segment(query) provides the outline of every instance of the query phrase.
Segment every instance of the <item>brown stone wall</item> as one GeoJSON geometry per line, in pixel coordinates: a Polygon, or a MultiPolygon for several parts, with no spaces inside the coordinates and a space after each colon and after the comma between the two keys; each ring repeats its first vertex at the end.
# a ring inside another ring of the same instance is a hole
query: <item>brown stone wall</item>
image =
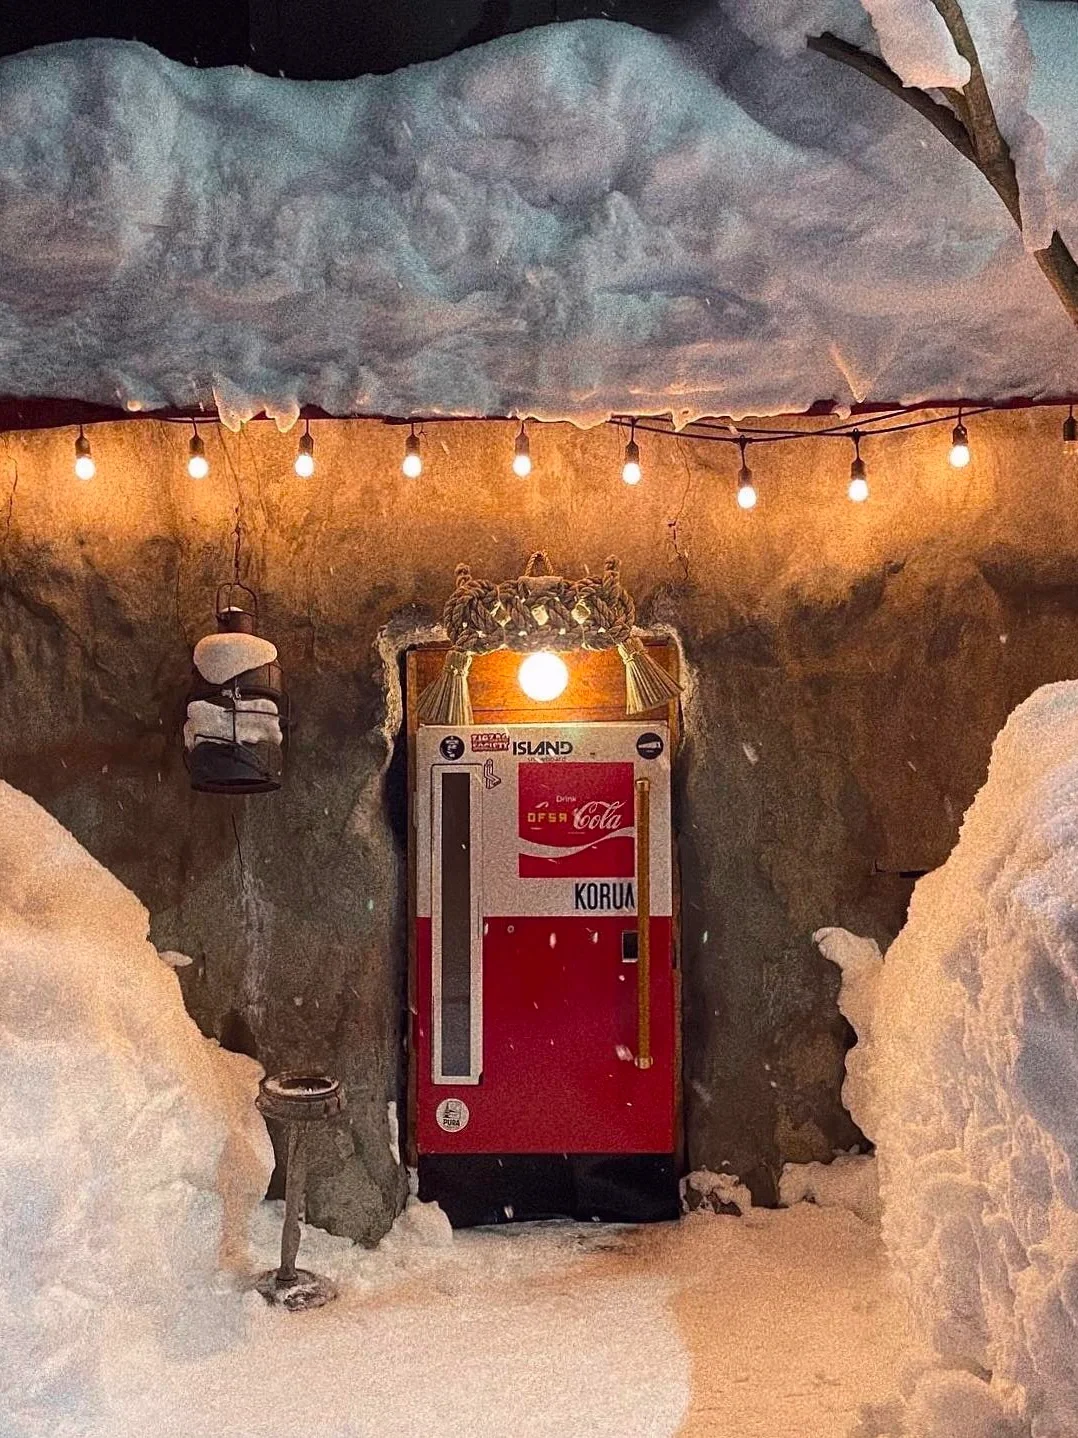
{"type": "Polygon", "coordinates": [[[351,1124],[319,1156],[311,1216],[366,1240],[379,1236],[401,1198],[403,1181],[389,1153],[385,1103],[401,1096],[404,976],[403,759],[393,741],[397,699],[376,643],[382,629],[398,639],[435,619],[458,558],[493,578],[513,575],[536,546],[573,574],[616,551],[645,618],[675,628],[691,671],[678,784],[683,877],[686,1113],[689,1163],[739,1171],[767,1202],[783,1161],[823,1158],[858,1138],[838,1099],[846,1030],[835,1009],[836,975],[811,947],[813,928],[837,922],[887,941],[901,925],[912,871],[940,862],[984,773],[992,738],[1010,709],[1040,683],[1075,673],[1078,599],[1078,476],[1061,459],[1058,413],[992,415],[970,422],[976,461],[964,474],[948,467],[943,428],[866,442],[873,498],[861,508],[844,499],[851,446],[841,440],[752,451],[761,503],[750,515],[733,505],[734,454],[726,447],[640,437],[646,479],[634,492],[619,481],[621,436],[557,426],[533,430],[534,474],[525,482],[509,473],[513,428],[491,424],[428,426],[422,479],[401,477],[402,432],[371,422],[315,425],[318,474],[304,482],[291,472],[295,440],[260,422],[236,437],[207,426],[208,481],[187,478],[185,429],[146,420],[94,428],[95,481],[73,479],[71,431],[8,435],[0,444],[0,773],[38,798],[146,902],[156,943],[194,955],[182,978],[187,1005],[203,1029],[275,1068],[294,1062],[328,1063],[342,1074],[351,1096],[351,1124]],[[214,584],[228,574],[235,508],[246,529],[244,570],[261,595],[264,631],[277,642],[299,714],[284,793],[234,802],[189,792],[179,734],[192,643],[211,627],[214,584]]]}

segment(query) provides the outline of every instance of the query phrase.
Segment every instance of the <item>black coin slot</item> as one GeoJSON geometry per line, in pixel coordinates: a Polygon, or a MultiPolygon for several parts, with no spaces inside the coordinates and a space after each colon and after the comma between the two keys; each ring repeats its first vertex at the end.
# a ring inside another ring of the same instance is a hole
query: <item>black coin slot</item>
{"type": "Polygon", "coordinates": [[[638,930],[622,931],[622,962],[627,963],[637,962],[639,958],[639,939],[638,930]]]}

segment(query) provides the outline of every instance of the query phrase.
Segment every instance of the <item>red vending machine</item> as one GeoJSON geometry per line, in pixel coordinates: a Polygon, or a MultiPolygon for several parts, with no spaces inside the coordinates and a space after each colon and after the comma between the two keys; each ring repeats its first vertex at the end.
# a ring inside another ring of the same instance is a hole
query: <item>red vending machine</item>
{"type": "Polygon", "coordinates": [[[653,721],[418,728],[415,755],[415,1139],[421,1197],[438,1200],[456,1225],[553,1216],[632,1221],[675,1217],[678,1211],[676,1151],[676,1038],[669,732],[667,724],[653,721]]]}

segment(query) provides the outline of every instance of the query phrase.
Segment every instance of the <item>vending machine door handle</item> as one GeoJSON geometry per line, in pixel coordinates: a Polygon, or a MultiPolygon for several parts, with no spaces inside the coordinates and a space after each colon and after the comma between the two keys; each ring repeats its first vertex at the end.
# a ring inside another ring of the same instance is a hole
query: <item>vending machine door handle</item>
{"type": "Polygon", "coordinates": [[[637,1039],[635,1063],[638,1068],[645,1069],[652,1067],[651,1042],[650,910],[650,779],[640,778],[635,781],[636,801],[636,868],[638,947],[637,970],[637,1039]]]}

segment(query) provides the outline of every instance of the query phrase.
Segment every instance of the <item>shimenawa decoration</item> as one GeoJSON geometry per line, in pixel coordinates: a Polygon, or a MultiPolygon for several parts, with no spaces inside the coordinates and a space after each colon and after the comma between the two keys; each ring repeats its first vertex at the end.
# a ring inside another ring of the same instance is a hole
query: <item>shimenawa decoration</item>
{"type": "Polygon", "coordinates": [[[545,552],[533,552],[521,577],[498,584],[475,578],[466,563],[456,566],[455,587],[445,607],[442,619],[452,644],[441,675],[419,696],[418,717],[424,723],[462,726],[473,722],[468,676],[474,657],[504,648],[516,652],[617,649],[625,667],[627,714],[643,714],[669,702],[680,693],[680,685],[649,656],[640,638],[633,635],[635,607],[632,597],[621,583],[619,561],[613,556],[606,561],[602,575],[570,580],[552,573],[545,552]]]}

